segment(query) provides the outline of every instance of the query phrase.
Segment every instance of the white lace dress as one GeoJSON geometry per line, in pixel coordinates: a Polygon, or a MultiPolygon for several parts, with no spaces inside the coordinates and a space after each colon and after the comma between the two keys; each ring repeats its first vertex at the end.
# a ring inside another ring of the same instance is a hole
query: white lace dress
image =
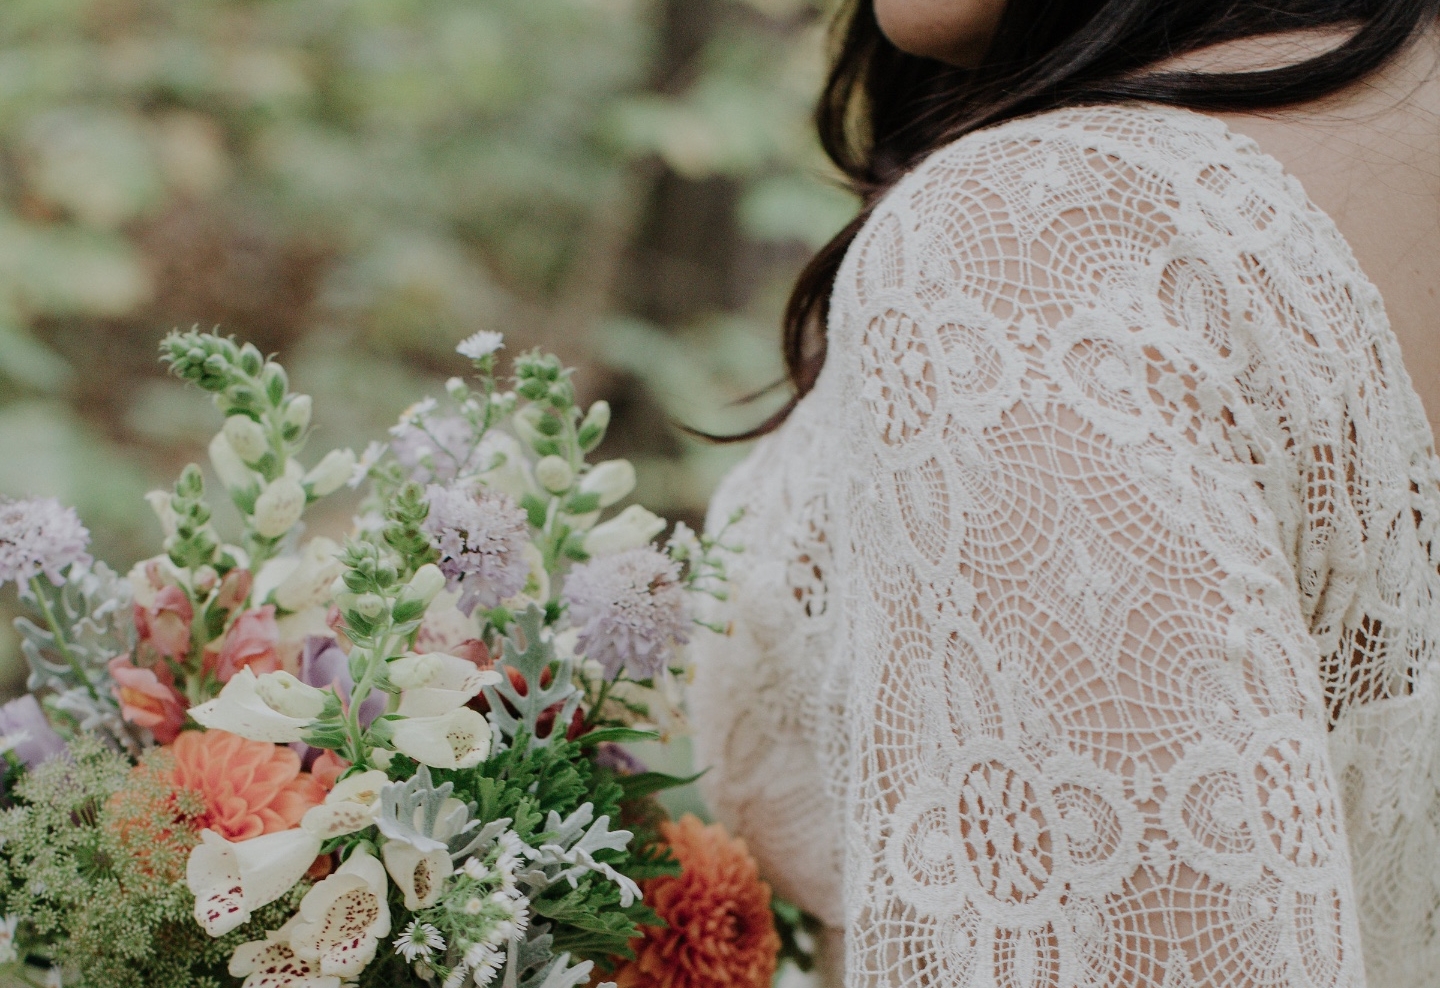
{"type": "Polygon", "coordinates": [[[1053,111],[973,134],[935,154],[887,196],[845,260],[833,297],[828,362],[812,395],[722,486],[711,519],[742,506],[728,636],[701,641],[692,704],[711,806],[755,851],[777,891],[844,931],[845,985],[854,988],[1153,988],[1416,988],[1440,984],[1440,546],[1440,461],[1378,296],[1335,227],[1275,161],[1215,119],[1180,110],[1134,106],[1053,111]]]}

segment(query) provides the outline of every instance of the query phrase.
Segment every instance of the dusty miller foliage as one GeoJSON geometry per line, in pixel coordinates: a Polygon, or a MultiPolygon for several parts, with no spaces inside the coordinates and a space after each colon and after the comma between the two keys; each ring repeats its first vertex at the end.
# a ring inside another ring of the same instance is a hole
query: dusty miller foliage
{"type": "Polygon", "coordinates": [[[495,685],[485,687],[484,692],[491,709],[491,720],[505,737],[513,742],[522,734],[530,748],[542,747],[565,735],[565,731],[583,695],[573,682],[573,660],[557,656],[552,642],[541,635],[545,614],[538,605],[533,604],[517,617],[511,633],[504,641],[502,663],[517,670],[523,676],[527,689],[523,696],[507,678],[495,685]],[[554,719],[554,727],[546,738],[536,737],[537,723],[542,713],[556,704],[562,704],[554,719]],[[554,673],[548,686],[542,685],[542,679],[547,670],[554,673]]]}

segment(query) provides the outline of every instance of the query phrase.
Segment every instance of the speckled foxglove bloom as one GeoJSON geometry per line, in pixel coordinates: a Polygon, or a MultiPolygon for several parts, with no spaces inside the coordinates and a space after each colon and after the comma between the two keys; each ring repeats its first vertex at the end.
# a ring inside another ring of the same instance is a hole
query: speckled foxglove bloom
{"type": "Polygon", "coordinates": [[[90,535],[72,508],[62,507],[55,498],[34,498],[25,500],[0,502],[0,585],[12,582],[23,585],[42,572],[55,586],[65,583],[64,570],[72,564],[90,565],[91,558],[86,552],[90,535]]]}
{"type": "Polygon", "coordinates": [[[196,899],[194,911],[195,920],[213,937],[221,936],[249,921],[253,911],[283,895],[303,877],[319,853],[322,843],[320,838],[302,829],[290,829],[235,842],[229,841],[207,828],[201,832],[202,842],[191,851],[187,865],[186,882],[196,899]]]}
{"type": "Polygon", "coordinates": [[[396,750],[427,766],[446,769],[464,769],[473,767],[489,756],[492,738],[490,725],[483,715],[467,707],[461,707],[440,716],[405,718],[394,722],[392,742],[396,750]]]}
{"type": "Polygon", "coordinates": [[[323,691],[307,685],[286,672],[271,672],[258,677],[248,666],[242,668],[230,680],[215,699],[190,709],[190,716],[203,726],[229,732],[251,740],[284,744],[301,740],[312,721],[320,715],[326,705],[323,691]]]}
{"type": "Polygon", "coordinates": [[[440,716],[464,705],[485,687],[501,682],[502,676],[493,670],[481,670],[473,662],[443,653],[431,653],[423,655],[405,655],[389,663],[390,682],[402,690],[398,713],[405,717],[427,717],[440,716]]]}
{"type": "Polygon", "coordinates": [[[348,778],[338,783],[326,797],[324,802],[307,810],[301,822],[301,827],[321,838],[327,839],[355,832],[375,823],[381,807],[381,791],[389,780],[383,771],[372,770],[348,778]]]}
{"type": "Polygon", "coordinates": [[[608,678],[615,678],[623,668],[632,679],[649,679],[662,674],[677,645],[688,642],[691,620],[688,597],[680,581],[678,564],[648,545],[605,556],[575,567],[567,578],[564,592],[573,624],[581,630],[576,649],[588,659],[599,662],[608,678]]]}
{"type": "Polygon", "coordinates": [[[299,920],[298,914],[279,929],[268,934],[265,940],[246,943],[236,948],[227,967],[232,976],[245,978],[241,988],[341,988],[341,979],[337,976],[321,974],[318,963],[299,958],[290,943],[290,934],[299,920]]]}
{"type": "Polygon", "coordinates": [[[356,850],[336,871],[309,890],[300,904],[300,921],[291,931],[291,947],[299,958],[318,964],[322,974],[350,978],[356,977],[374,957],[380,939],[389,936],[391,924],[386,873],[380,862],[364,850],[356,850]]]}
{"type": "Polygon", "coordinates": [[[525,549],[529,543],[528,518],[509,496],[483,487],[430,485],[425,492],[431,509],[422,526],[440,552],[440,569],[446,576],[448,589],[461,593],[457,606],[467,616],[478,606],[489,609],[524,589],[531,568],[525,549]]]}

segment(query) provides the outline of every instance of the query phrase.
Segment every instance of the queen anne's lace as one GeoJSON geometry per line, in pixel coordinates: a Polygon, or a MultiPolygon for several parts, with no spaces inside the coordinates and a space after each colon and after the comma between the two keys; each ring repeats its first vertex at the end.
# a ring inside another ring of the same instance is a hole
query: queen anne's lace
{"type": "Polygon", "coordinates": [[[748,509],[735,534],[748,548],[733,564],[734,637],[699,641],[695,715],[714,808],[752,847],[780,892],[846,930],[847,986],[1086,986],[1275,988],[1432,985],[1440,966],[1440,611],[1436,611],[1440,461],[1378,296],[1335,227],[1273,159],[1214,119],[1179,110],[1135,106],[1057,110],[974,134],[936,154],[888,195],[855,244],[835,286],[827,365],[813,394],[722,488],[713,518],[748,509]]]}

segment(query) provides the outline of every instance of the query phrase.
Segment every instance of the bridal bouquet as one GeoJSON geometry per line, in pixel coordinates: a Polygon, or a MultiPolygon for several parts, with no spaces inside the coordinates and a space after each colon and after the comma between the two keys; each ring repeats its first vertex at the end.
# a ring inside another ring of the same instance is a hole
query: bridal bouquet
{"type": "Polygon", "coordinates": [[[195,331],[167,337],[161,356],[176,375],[212,394],[224,421],[208,453],[241,524],[228,540],[212,519],[201,470],[187,466],[172,491],[149,495],[165,533],[164,551],[121,577],[87,555],[88,534],[72,510],[43,499],[0,503],[0,582],[14,582],[31,616],[19,620],[31,692],[0,709],[4,810],[0,815],[0,962],[27,979],[95,988],[310,988],[493,985],[515,988],[573,988],[611,977],[626,988],[768,986],[780,947],[766,888],[741,844],[691,818],[668,822],[653,794],[685,780],[647,771],[620,745],[680,727],[674,692],[697,594],[723,595],[722,543],[679,526],[663,548],[654,543],[666,522],[636,505],[604,519],[636,482],[627,461],[587,462],[607,431],[608,406],[577,407],[568,373],[554,357],[525,353],[514,362],[513,391],[496,383],[500,334],[479,333],[459,346],[475,375],[448,382],[446,406],[426,398],[360,457],[341,449],[303,466],[312,401],[290,390],[285,370],[251,346],[195,331]],[[345,544],[302,532],[306,507],[343,487],[368,483],[371,491],[345,544]]]}

